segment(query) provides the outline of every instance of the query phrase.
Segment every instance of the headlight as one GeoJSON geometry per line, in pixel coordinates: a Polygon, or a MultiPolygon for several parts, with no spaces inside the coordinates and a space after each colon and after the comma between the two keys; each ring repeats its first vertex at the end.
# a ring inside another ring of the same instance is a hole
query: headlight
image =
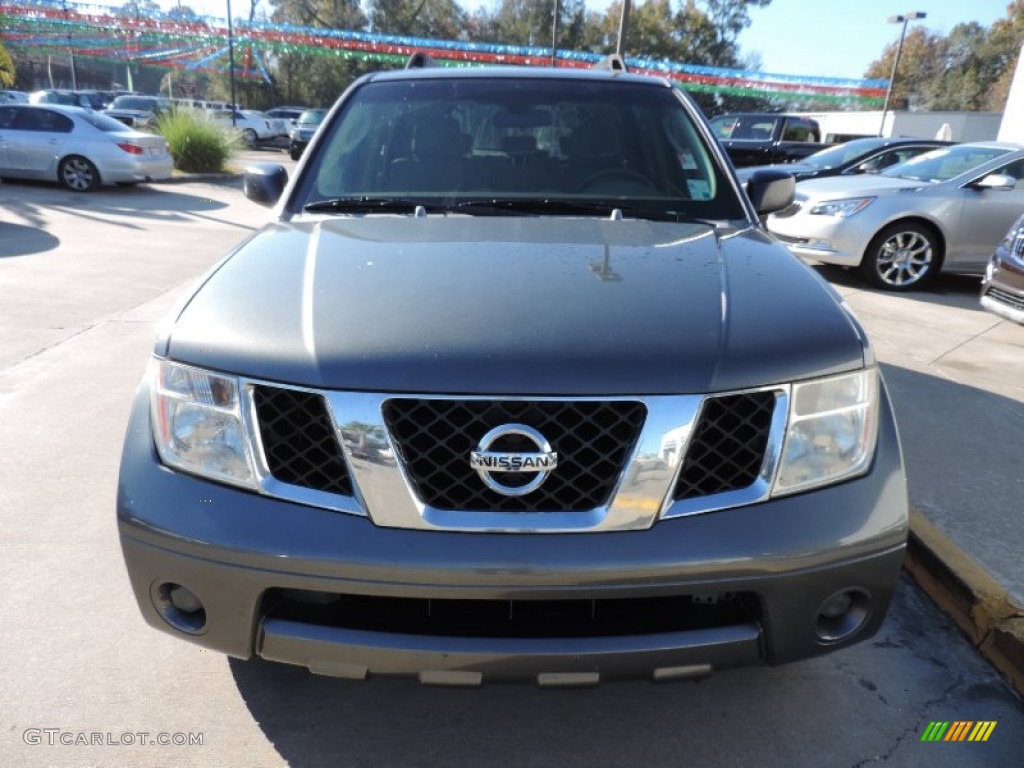
{"type": "Polygon", "coordinates": [[[151,366],[152,415],[154,434],[159,455],[164,464],[219,481],[250,487],[256,486],[252,455],[241,415],[238,379],[163,360],[155,360],[151,366]]]}
{"type": "Polygon", "coordinates": [[[836,200],[823,202],[812,207],[810,210],[810,215],[822,215],[831,216],[839,218],[846,218],[852,216],[865,208],[873,202],[876,198],[872,197],[859,198],[836,200]]]}
{"type": "Polygon", "coordinates": [[[789,417],[782,455],[773,490],[773,495],[789,494],[832,483],[860,474],[867,470],[873,456],[877,438],[878,418],[879,380],[876,368],[868,368],[860,372],[793,384],[789,417]]]}

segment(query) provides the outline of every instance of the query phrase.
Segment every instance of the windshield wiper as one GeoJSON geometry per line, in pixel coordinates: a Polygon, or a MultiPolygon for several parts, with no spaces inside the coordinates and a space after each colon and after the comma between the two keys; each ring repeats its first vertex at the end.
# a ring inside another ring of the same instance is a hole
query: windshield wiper
{"type": "Polygon", "coordinates": [[[621,201],[597,201],[544,198],[483,198],[453,203],[452,211],[473,215],[502,214],[512,215],[523,214],[558,215],[593,215],[611,217],[615,211],[634,218],[678,221],[679,212],[648,205],[634,205],[621,201]]]}
{"type": "Polygon", "coordinates": [[[382,198],[362,196],[354,196],[317,201],[304,205],[303,210],[307,212],[371,213],[384,212],[399,212],[415,214],[421,207],[426,212],[448,211],[451,207],[419,200],[398,198],[382,198]]]}

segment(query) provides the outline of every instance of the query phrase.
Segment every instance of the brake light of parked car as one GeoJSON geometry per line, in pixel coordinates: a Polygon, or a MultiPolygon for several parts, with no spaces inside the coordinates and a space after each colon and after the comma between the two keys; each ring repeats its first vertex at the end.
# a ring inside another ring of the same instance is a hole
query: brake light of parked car
{"type": "Polygon", "coordinates": [[[145,148],[140,146],[127,143],[118,143],[117,146],[124,151],[130,154],[137,155],[145,154],[145,148]]]}

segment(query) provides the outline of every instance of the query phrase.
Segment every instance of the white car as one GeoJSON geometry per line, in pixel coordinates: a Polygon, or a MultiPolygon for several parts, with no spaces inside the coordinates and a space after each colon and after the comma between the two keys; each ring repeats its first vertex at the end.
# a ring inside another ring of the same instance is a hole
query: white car
{"type": "Polygon", "coordinates": [[[939,271],[981,275],[1000,239],[1024,209],[1024,146],[992,142],[948,146],[917,156],[874,175],[815,179],[797,183],[794,204],[767,217],[766,227],[796,255],[809,260],[859,268],[866,279],[880,289],[898,291],[921,287],[939,271]]]}
{"type": "Polygon", "coordinates": [[[257,110],[236,110],[232,121],[232,110],[219,110],[211,113],[211,118],[219,123],[232,127],[239,132],[246,145],[253,146],[259,143],[266,143],[288,138],[289,121],[277,118],[272,118],[257,110]]]}
{"type": "Polygon", "coordinates": [[[0,104],[0,176],[57,181],[68,189],[81,192],[91,191],[104,182],[126,185],[169,178],[172,174],[173,162],[163,137],[137,131],[105,115],[81,108],[56,105],[0,104]]]}

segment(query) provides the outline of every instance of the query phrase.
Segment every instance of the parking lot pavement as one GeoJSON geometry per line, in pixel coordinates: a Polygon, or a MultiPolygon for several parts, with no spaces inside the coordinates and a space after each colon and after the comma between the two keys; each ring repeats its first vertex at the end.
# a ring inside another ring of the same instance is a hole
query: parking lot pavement
{"type": "Polygon", "coordinates": [[[911,503],[920,514],[913,517],[910,567],[985,653],[1024,690],[1024,530],[1020,520],[1024,502],[1024,474],[1019,467],[1024,451],[1024,328],[982,310],[978,303],[979,278],[943,275],[930,290],[898,295],[867,289],[851,272],[823,267],[818,271],[836,287],[869,331],[893,398],[904,447],[911,503]]]}

